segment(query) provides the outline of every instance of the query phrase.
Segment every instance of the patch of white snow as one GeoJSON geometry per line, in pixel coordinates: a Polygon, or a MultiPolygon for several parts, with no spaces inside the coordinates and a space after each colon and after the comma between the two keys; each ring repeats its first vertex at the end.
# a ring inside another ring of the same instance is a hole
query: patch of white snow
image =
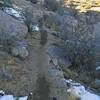
{"type": "Polygon", "coordinates": [[[79,83],[75,83],[73,80],[69,79],[70,80],[66,80],[66,83],[70,84],[70,88],[66,91],[69,93],[73,95],[77,98],[80,98],[80,100],[100,100],[100,96],[97,95],[86,90],[84,86],[79,83]]]}
{"type": "Polygon", "coordinates": [[[4,91],[2,90],[0,90],[0,100],[27,100],[28,98],[28,96],[22,97],[15,97],[12,95],[6,95],[4,91]]]}
{"type": "Polygon", "coordinates": [[[10,15],[14,15],[16,17],[21,17],[20,14],[21,13],[12,8],[5,7],[4,11],[8,14],[10,15]]]}
{"type": "Polygon", "coordinates": [[[26,96],[25,97],[21,97],[17,100],[27,100],[29,98],[26,96]]]}
{"type": "Polygon", "coordinates": [[[38,32],[40,30],[38,26],[39,25],[32,25],[31,28],[32,26],[32,31],[37,31],[38,32]]]}
{"type": "Polygon", "coordinates": [[[97,95],[89,92],[86,92],[81,98],[81,100],[100,100],[100,96],[97,95]]]}
{"type": "Polygon", "coordinates": [[[1,96],[0,99],[1,100],[15,100],[13,96],[14,95],[3,95],[5,96],[1,96]]]}
{"type": "Polygon", "coordinates": [[[100,70],[100,66],[99,65],[96,69],[96,71],[100,70]]]}
{"type": "Polygon", "coordinates": [[[5,14],[6,12],[7,14],[15,17],[22,21],[26,19],[25,18],[22,13],[21,11],[17,10],[13,9],[15,8],[5,7],[4,10],[5,14]]]}

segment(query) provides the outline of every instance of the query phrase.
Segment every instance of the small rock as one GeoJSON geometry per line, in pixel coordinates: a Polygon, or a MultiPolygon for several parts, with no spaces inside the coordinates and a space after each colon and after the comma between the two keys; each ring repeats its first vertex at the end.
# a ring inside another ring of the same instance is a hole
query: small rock
{"type": "Polygon", "coordinates": [[[58,64],[58,60],[55,58],[53,58],[52,61],[55,66],[59,65],[58,64]]]}
{"type": "Polygon", "coordinates": [[[27,49],[25,48],[27,47],[16,46],[18,47],[12,48],[11,52],[13,56],[17,56],[22,58],[26,58],[29,54],[27,49]]]}

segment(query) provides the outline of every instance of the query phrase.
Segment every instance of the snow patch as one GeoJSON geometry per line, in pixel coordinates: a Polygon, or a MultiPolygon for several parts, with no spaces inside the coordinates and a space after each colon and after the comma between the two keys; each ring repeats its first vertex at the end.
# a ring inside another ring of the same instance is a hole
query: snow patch
{"type": "Polygon", "coordinates": [[[27,100],[28,97],[26,96],[24,97],[20,97],[19,100],[27,100]]]}
{"type": "Polygon", "coordinates": [[[1,96],[0,99],[1,100],[15,100],[13,96],[14,95],[3,95],[5,96],[1,96]]]}
{"type": "Polygon", "coordinates": [[[15,97],[12,95],[6,95],[4,91],[2,90],[0,90],[0,100],[27,100],[28,98],[28,96],[22,97],[15,97]]]}
{"type": "Polygon", "coordinates": [[[88,92],[86,92],[81,98],[81,100],[100,100],[100,97],[95,94],[88,92]]]}
{"type": "Polygon", "coordinates": [[[40,29],[38,25],[36,24],[37,25],[32,25],[30,26],[32,30],[33,31],[34,31],[38,32],[40,29]]]}
{"type": "MultiPolygon", "coordinates": [[[[18,18],[18,19],[23,21],[24,19],[25,21],[25,18],[22,13],[21,11],[18,11],[13,8],[7,7],[5,7],[4,10],[4,12],[14,17],[18,18]]],[[[18,8],[17,7],[17,9],[18,9],[18,8]]]]}
{"type": "Polygon", "coordinates": [[[7,8],[6,6],[4,10],[7,14],[12,15],[14,15],[16,17],[21,17],[20,14],[21,13],[12,8],[7,8]]]}
{"type": "Polygon", "coordinates": [[[39,31],[39,27],[37,25],[33,27],[33,30],[38,31],[39,31]]]}
{"type": "Polygon", "coordinates": [[[100,66],[99,65],[96,69],[96,71],[100,70],[100,66]]]}
{"type": "Polygon", "coordinates": [[[70,88],[66,91],[69,93],[72,95],[73,95],[77,98],[80,98],[80,100],[100,100],[100,96],[97,95],[86,90],[84,86],[79,83],[76,82],[70,79],[69,80],[65,80],[67,84],[70,84],[70,88]]]}

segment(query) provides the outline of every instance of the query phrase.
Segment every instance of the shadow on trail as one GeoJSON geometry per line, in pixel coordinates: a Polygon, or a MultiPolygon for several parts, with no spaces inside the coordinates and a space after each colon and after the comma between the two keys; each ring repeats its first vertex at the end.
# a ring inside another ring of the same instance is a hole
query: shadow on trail
{"type": "Polygon", "coordinates": [[[36,92],[35,92],[34,96],[34,100],[51,100],[49,94],[50,93],[49,84],[46,80],[45,77],[41,76],[40,74],[37,80],[36,92]]]}
{"type": "Polygon", "coordinates": [[[48,42],[47,37],[48,39],[48,35],[46,31],[45,30],[41,30],[41,39],[40,44],[43,46],[48,42]]]}

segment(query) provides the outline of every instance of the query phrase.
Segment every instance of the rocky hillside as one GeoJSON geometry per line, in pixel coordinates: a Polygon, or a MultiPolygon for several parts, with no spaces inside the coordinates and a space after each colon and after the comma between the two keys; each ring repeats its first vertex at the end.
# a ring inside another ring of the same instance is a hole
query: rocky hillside
{"type": "Polygon", "coordinates": [[[5,91],[0,91],[0,100],[58,100],[89,100],[89,97],[91,97],[91,100],[100,100],[100,33],[100,0],[0,0],[0,80],[1,86],[0,84],[0,89],[5,91]]]}

